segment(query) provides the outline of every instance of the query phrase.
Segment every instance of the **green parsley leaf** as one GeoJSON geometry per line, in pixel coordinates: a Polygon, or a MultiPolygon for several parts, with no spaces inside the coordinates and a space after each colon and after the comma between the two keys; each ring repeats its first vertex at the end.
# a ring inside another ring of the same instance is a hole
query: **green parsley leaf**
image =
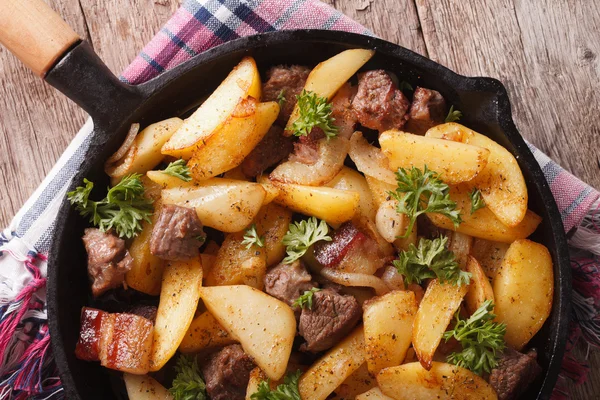
{"type": "Polygon", "coordinates": [[[259,384],[257,392],[251,394],[251,400],[302,400],[300,396],[298,384],[302,373],[299,369],[297,372],[286,375],[284,379],[284,383],[277,386],[275,390],[270,390],[269,380],[263,381],[259,384]]]}
{"type": "Polygon", "coordinates": [[[409,91],[414,92],[414,90],[412,86],[409,82],[405,81],[401,81],[399,85],[399,90],[403,91],[409,91]]]}
{"type": "Polygon", "coordinates": [[[287,255],[283,261],[285,263],[289,264],[303,256],[310,246],[321,240],[330,241],[333,239],[327,234],[329,229],[325,221],[321,220],[318,222],[317,218],[311,216],[311,218],[290,224],[288,231],[283,238],[282,242],[286,247],[287,255]]]}
{"type": "Polygon", "coordinates": [[[445,117],[445,121],[446,123],[450,122],[454,122],[457,121],[461,119],[463,115],[461,111],[457,110],[454,110],[454,106],[452,105],[450,108],[450,109],[446,118],[445,117]]]}
{"type": "Polygon", "coordinates": [[[484,200],[479,189],[474,188],[472,192],[469,194],[471,199],[471,214],[472,214],[479,209],[484,208],[486,205],[484,200]]]}
{"type": "Polygon", "coordinates": [[[338,133],[338,128],[332,123],[336,120],[331,116],[332,112],[332,104],[328,102],[326,97],[318,97],[316,93],[303,90],[301,94],[297,96],[297,104],[299,112],[298,119],[292,125],[292,131],[295,136],[306,136],[311,132],[313,128],[317,127],[322,129],[328,139],[335,137],[338,133]]]}
{"type": "Polygon", "coordinates": [[[293,307],[297,306],[301,308],[312,309],[313,303],[313,298],[314,294],[322,289],[316,287],[304,292],[301,296],[296,299],[292,305],[293,307]]]}
{"type": "Polygon", "coordinates": [[[174,162],[171,162],[163,172],[164,173],[178,178],[186,182],[191,181],[190,171],[185,160],[181,159],[174,162]]]}
{"type": "Polygon", "coordinates": [[[399,259],[393,261],[394,266],[397,268],[398,272],[404,276],[407,283],[415,282],[419,284],[425,279],[430,278],[438,278],[441,283],[447,282],[456,285],[469,284],[470,280],[471,274],[461,270],[453,252],[449,251],[446,247],[448,238],[445,235],[432,240],[421,238],[417,248],[414,244],[410,244],[408,250],[400,252],[399,259]]]}
{"type": "Polygon", "coordinates": [[[277,101],[279,105],[280,108],[282,108],[284,103],[287,101],[285,95],[285,89],[282,89],[279,93],[277,97],[277,101]]]}
{"type": "Polygon", "coordinates": [[[506,325],[502,323],[493,322],[496,315],[492,313],[494,306],[491,300],[487,300],[466,320],[460,318],[459,312],[456,313],[456,321],[454,329],[445,332],[443,337],[447,341],[453,337],[462,345],[463,351],[451,353],[447,358],[448,362],[468,369],[479,375],[484,372],[490,373],[492,369],[498,366],[498,362],[501,353],[505,347],[505,343],[504,336],[506,332],[506,325]]]}
{"type": "Polygon", "coordinates": [[[118,184],[108,190],[106,197],[98,202],[89,199],[94,183],[84,178],[85,187],[79,187],[67,194],[68,199],[80,214],[85,217],[89,216],[89,221],[104,232],[114,229],[119,237],[128,239],[137,235],[142,229],[141,221],[151,222],[150,217],[153,211],[152,201],[144,196],[144,187],[140,179],[141,174],[133,174],[123,178],[118,184]]]}
{"type": "Polygon", "coordinates": [[[261,248],[265,246],[264,240],[264,236],[259,236],[256,228],[256,224],[252,224],[250,228],[247,229],[243,238],[242,244],[247,244],[246,248],[249,249],[254,245],[255,245],[261,248]]]}
{"type": "Polygon", "coordinates": [[[200,370],[195,357],[185,355],[181,355],[177,361],[175,368],[177,374],[169,391],[173,396],[174,400],[207,400],[208,398],[206,391],[205,383],[200,373],[200,370]]]}
{"type": "Polygon", "coordinates": [[[460,213],[456,208],[456,203],[449,198],[449,186],[441,181],[437,172],[429,170],[425,165],[423,171],[413,166],[410,171],[400,167],[396,173],[396,177],[398,186],[395,192],[388,192],[392,197],[398,201],[397,212],[408,216],[409,220],[409,225],[405,233],[401,238],[406,238],[412,231],[415,222],[418,216],[424,213],[438,213],[446,216],[451,219],[455,226],[459,225],[461,221],[460,213]]]}

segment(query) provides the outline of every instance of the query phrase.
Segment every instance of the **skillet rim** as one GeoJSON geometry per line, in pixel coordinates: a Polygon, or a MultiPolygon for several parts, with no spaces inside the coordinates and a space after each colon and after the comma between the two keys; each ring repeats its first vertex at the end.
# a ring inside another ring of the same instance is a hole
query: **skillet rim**
{"type": "MultiPolygon", "coordinates": [[[[487,77],[467,77],[456,73],[438,63],[396,44],[370,36],[340,31],[306,29],[302,30],[275,31],[239,38],[214,47],[196,56],[144,83],[137,85],[122,85],[124,91],[135,91],[139,94],[138,103],[127,110],[131,115],[179,76],[203,64],[211,62],[227,53],[266,46],[270,43],[292,43],[296,41],[311,41],[374,49],[402,62],[407,61],[419,68],[438,75],[454,89],[471,90],[489,93],[496,96],[495,113],[494,117],[503,134],[515,148],[513,155],[519,156],[519,162],[532,174],[532,182],[539,192],[543,205],[550,218],[548,222],[556,249],[556,264],[553,272],[558,276],[558,304],[553,304],[558,315],[558,323],[555,331],[551,331],[548,337],[554,339],[554,347],[545,350],[550,352],[549,365],[537,396],[538,400],[550,397],[559,373],[566,345],[571,297],[571,274],[566,236],[559,211],[540,166],[514,124],[509,98],[505,87],[499,80],[487,77]]],[[[68,389],[75,387],[74,380],[69,368],[56,315],[57,311],[57,294],[58,257],[64,237],[65,222],[70,206],[65,197],[58,213],[51,248],[59,249],[48,256],[48,318],[53,352],[66,393],[73,393],[68,389]]],[[[87,154],[104,145],[109,137],[120,130],[127,121],[125,116],[119,125],[96,120],[87,154]]],[[[84,163],[70,184],[68,190],[73,190],[82,177],[88,173],[94,164],[84,163]]]]}

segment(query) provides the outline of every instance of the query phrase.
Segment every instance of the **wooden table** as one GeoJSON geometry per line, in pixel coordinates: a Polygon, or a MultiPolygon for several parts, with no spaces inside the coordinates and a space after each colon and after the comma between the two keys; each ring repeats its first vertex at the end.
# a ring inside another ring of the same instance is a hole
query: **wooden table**
{"type": "MultiPolygon", "coordinates": [[[[600,187],[597,152],[600,140],[600,8],[585,0],[325,0],[331,5],[355,19],[383,38],[418,52],[464,75],[494,77],[503,81],[509,91],[516,123],[522,135],[573,173],[596,187],[600,187]]],[[[0,48],[0,185],[0,226],[5,226],[40,182],[86,119],[85,113],[26,69],[4,49],[0,48]]],[[[117,74],[124,68],[177,8],[180,2],[173,0],[136,0],[130,1],[104,0],[47,0],[82,37],[89,41],[106,64],[117,74]]],[[[595,372],[585,385],[573,389],[576,399],[598,398],[600,391],[600,372],[595,372]]],[[[590,355],[592,372],[600,368],[600,356],[590,355]]]]}

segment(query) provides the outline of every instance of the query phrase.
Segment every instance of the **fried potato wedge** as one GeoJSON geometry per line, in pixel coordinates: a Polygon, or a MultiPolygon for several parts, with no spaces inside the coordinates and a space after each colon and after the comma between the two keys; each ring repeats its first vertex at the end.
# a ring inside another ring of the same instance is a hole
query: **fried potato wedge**
{"type": "Polygon", "coordinates": [[[358,192],[360,197],[357,214],[368,218],[373,222],[375,219],[376,209],[370,189],[364,176],[352,169],[344,166],[336,176],[324,186],[336,189],[358,192]]]}
{"type": "MultiPolygon", "coordinates": [[[[153,228],[153,224],[147,222],[143,222],[143,229],[132,241],[128,250],[133,260],[131,268],[125,275],[125,280],[128,286],[143,293],[155,296],[160,294],[163,271],[165,262],[161,259],[153,255],[150,250],[150,240],[153,228]]],[[[153,220],[157,218],[158,213],[153,214],[153,220]]]]}
{"type": "Polygon", "coordinates": [[[179,346],[178,350],[182,353],[195,353],[208,348],[226,346],[236,342],[213,316],[210,312],[205,311],[193,320],[179,346]]]}
{"type": "Polygon", "coordinates": [[[173,398],[169,391],[157,381],[148,375],[135,375],[124,372],[123,376],[129,400],[172,400],[173,398]]]}
{"type": "Polygon", "coordinates": [[[150,170],[146,172],[146,177],[150,180],[164,189],[167,189],[183,187],[191,187],[195,186],[195,182],[191,181],[187,182],[175,176],[170,175],[161,171],[150,170]]]}
{"type": "Polygon", "coordinates": [[[226,232],[239,232],[248,226],[258,213],[264,201],[266,193],[262,185],[257,183],[213,178],[190,187],[174,187],[162,191],[162,199],[164,204],[174,204],[195,209],[199,218],[204,225],[226,232]]]}
{"type": "Polygon", "coordinates": [[[413,323],[418,307],[414,293],[410,291],[395,290],[384,295],[365,302],[363,306],[364,311],[363,315],[365,342],[365,347],[368,369],[372,374],[376,374],[384,368],[400,365],[404,359],[407,351],[411,344],[411,334],[413,323]]]}
{"type": "Polygon", "coordinates": [[[184,121],[182,125],[164,145],[161,150],[163,154],[172,156],[177,158],[190,159],[194,150],[224,126],[233,115],[241,102],[249,97],[260,100],[261,94],[261,79],[255,62],[252,57],[244,57],[241,61],[215,90],[189,118],[184,121]]]}
{"type": "Polygon", "coordinates": [[[434,354],[441,340],[444,333],[467,292],[468,285],[457,286],[449,284],[440,284],[438,280],[434,279],[429,284],[417,311],[412,330],[412,341],[415,352],[422,366],[427,370],[431,369],[434,354]]]}
{"type": "Polygon", "coordinates": [[[495,214],[502,223],[510,227],[516,227],[522,222],[526,215],[528,200],[528,193],[524,178],[519,166],[513,155],[505,148],[489,138],[457,123],[446,123],[429,129],[425,137],[440,138],[486,148],[490,151],[487,166],[471,183],[480,190],[488,208],[495,214]]]}
{"type": "Polygon", "coordinates": [[[469,212],[471,208],[470,191],[469,185],[463,184],[450,187],[450,198],[457,203],[457,208],[461,213],[462,223],[456,228],[451,220],[444,216],[437,214],[426,214],[432,223],[438,227],[459,232],[475,237],[499,242],[510,243],[518,239],[524,239],[533,233],[541,222],[541,217],[534,213],[533,211],[527,210],[524,218],[517,226],[510,227],[502,223],[494,213],[487,207],[482,208],[473,213],[469,212]]]}
{"type": "Polygon", "coordinates": [[[491,280],[495,277],[497,272],[501,267],[504,256],[510,245],[509,243],[496,242],[478,238],[475,238],[473,242],[471,253],[478,262],[484,271],[487,277],[491,280]]]}
{"type": "Polygon", "coordinates": [[[349,156],[355,164],[357,169],[367,177],[372,177],[378,180],[394,186],[397,184],[395,176],[390,167],[388,159],[380,149],[370,144],[363,136],[361,132],[357,131],[351,136],[350,143],[349,156]]]}
{"type": "Polygon", "coordinates": [[[257,366],[261,368],[270,379],[278,381],[285,373],[296,332],[296,322],[294,313],[288,305],[254,288],[243,285],[229,286],[205,287],[201,288],[201,297],[207,309],[233,338],[240,342],[245,352],[253,358],[257,366]]]}
{"type": "Polygon", "coordinates": [[[394,400],[394,399],[384,394],[383,393],[379,387],[375,387],[355,397],[355,400],[394,400]]]}
{"type": "Polygon", "coordinates": [[[191,174],[196,180],[200,181],[214,177],[239,166],[245,158],[263,138],[279,114],[279,105],[275,102],[266,102],[249,106],[248,114],[238,117],[232,117],[215,133],[201,142],[193,152],[188,164],[191,174]]]}
{"type": "Polygon", "coordinates": [[[366,362],[364,363],[355,371],[339,386],[335,389],[334,396],[327,399],[330,400],[340,400],[355,399],[360,394],[370,389],[374,388],[377,384],[375,376],[369,373],[366,362]]]}
{"type": "Polygon", "coordinates": [[[505,339],[508,345],[520,351],[538,331],[549,316],[552,306],[554,283],[552,258],[547,248],[543,245],[525,239],[516,241],[512,243],[503,259],[501,267],[493,281],[496,320],[506,324],[506,330],[505,339]]]}
{"type": "Polygon", "coordinates": [[[202,284],[203,270],[199,257],[186,261],[172,261],[167,263],[163,275],[159,304],[154,329],[154,339],[150,363],[150,371],[159,371],[174,354],[182,341],[193,319],[194,314],[197,308],[202,284]]]}
{"type": "Polygon", "coordinates": [[[480,307],[481,307],[486,300],[490,300],[494,301],[494,293],[490,282],[483,269],[475,258],[471,255],[467,256],[466,269],[467,272],[471,273],[471,279],[468,292],[465,296],[465,302],[468,313],[472,314],[480,307]]]}
{"type": "MultiPolygon", "coordinates": [[[[331,100],[338,90],[375,54],[375,50],[361,49],[351,49],[342,52],[320,63],[312,70],[307,79],[304,90],[316,93],[320,97],[324,97],[331,100]]],[[[297,120],[299,113],[298,106],[296,106],[286,126],[286,131],[291,132],[293,123],[297,120]]]]}
{"type": "Polygon", "coordinates": [[[264,251],[266,258],[266,263],[268,267],[273,266],[280,262],[284,257],[286,253],[286,247],[282,242],[283,238],[287,232],[292,219],[292,212],[289,210],[277,204],[269,204],[263,207],[255,219],[258,235],[264,238],[264,251]]]}
{"type": "Polygon", "coordinates": [[[481,377],[464,368],[445,363],[434,362],[430,370],[426,370],[418,363],[414,362],[382,370],[377,377],[379,387],[384,394],[396,400],[437,400],[441,399],[456,400],[497,400],[497,395],[493,388],[481,377]]]}
{"type": "Polygon", "coordinates": [[[379,140],[383,154],[389,159],[389,167],[394,171],[400,168],[410,169],[412,167],[423,169],[425,165],[431,170],[437,172],[442,180],[449,184],[455,184],[470,181],[483,171],[487,163],[490,151],[482,147],[430,137],[421,136],[390,129],[380,135],[379,140]]]}
{"type": "Polygon", "coordinates": [[[246,392],[245,400],[252,400],[251,398],[252,394],[258,392],[259,385],[264,381],[268,381],[270,389],[272,390],[276,389],[277,384],[275,381],[269,380],[267,376],[262,371],[258,366],[250,372],[250,376],[246,392]]]}
{"type": "Polygon", "coordinates": [[[358,326],[354,331],[318,360],[312,364],[310,368],[302,375],[299,381],[299,392],[302,399],[320,400],[324,400],[354,372],[365,362],[364,335],[362,326],[358,326]]]}

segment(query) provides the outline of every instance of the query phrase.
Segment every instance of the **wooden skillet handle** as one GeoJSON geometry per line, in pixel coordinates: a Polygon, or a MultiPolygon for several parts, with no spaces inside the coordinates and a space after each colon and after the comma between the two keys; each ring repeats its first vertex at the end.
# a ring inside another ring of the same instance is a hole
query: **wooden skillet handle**
{"type": "Polygon", "coordinates": [[[75,43],[80,40],[79,36],[64,22],[60,16],[56,13],[42,0],[0,0],[0,42],[37,75],[44,77],[46,73],[63,54],[75,43]]]}

